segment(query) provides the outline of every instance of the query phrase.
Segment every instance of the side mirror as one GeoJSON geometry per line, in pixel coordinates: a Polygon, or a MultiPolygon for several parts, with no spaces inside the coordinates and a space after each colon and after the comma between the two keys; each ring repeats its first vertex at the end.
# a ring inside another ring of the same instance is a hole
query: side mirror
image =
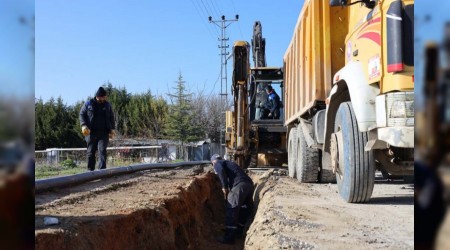
{"type": "Polygon", "coordinates": [[[347,0],[330,0],[330,6],[346,6],[347,4],[347,0]]]}

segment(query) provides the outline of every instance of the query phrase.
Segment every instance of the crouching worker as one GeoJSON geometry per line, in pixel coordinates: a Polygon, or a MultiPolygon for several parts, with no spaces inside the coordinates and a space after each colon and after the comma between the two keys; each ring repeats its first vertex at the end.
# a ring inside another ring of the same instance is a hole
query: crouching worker
{"type": "Polygon", "coordinates": [[[220,242],[226,244],[233,244],[235,237],[239,237],[242,236],[245,225],[253,209],[253,202],[252,198],[254,189],[253,182],[249,176],[234,162],[222,159],[218,154],[214,154],[211,158],[215,173],[217,174],[221,182],[224,196],[227,201],[226,210],[226,231],[224,236],[219,239],[220,242]]]}

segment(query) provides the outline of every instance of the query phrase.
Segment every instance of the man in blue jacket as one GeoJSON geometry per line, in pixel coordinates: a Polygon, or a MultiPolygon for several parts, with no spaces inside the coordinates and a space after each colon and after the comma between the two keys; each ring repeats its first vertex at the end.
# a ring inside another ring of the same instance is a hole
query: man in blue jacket
{"type": "Polygon", "coordinates": [[[115,134],[115,125],[114,116],[111,105],[107,100],[107,94],[104,88],[100,87],[96,93],[96,97],[87,101],[82,107],[80,111],[79,117],[82,128],[82,132],[87,143],[88,170],[93,171],[95,168],[95,155],[98,148],[99,153],[99,169],[106,169],[106,150],[109,142],[109,138],[113,138],[115,134]]]}
{"type": "Polygon", "coordinates": [[[282,106],[280,98],[276,92],[274,90],[271,85],[269,85],[265,88],[266,90],[267,96],[267,100],[265,104],[266,105],[265,107],[266,109],[264,113],[264,118],[267,119],[279,119],[280,117],[280,108],[282,108],[282,106]]]}
{"type": "Polygon", "coordinates": [[[233,244],[236,236],[239,236],[243,233],[244,227],[251,212],[253,207],[253,202],[252,198],[254,189],[253,182],[249,176],[235,162],[224,160],[217,154],[214,154],[211,159],[215,172],[219,178],[222,185],[222,190],[227,201],[226,212],[226,231],[224,236],[218,240],[225,244],[233,244]]]}

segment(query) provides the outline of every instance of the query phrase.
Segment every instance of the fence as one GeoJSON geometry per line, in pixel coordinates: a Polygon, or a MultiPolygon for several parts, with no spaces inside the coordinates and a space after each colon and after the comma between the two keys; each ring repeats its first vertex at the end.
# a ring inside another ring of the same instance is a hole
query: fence
{"type": "MultiPolygon", "coordinates": [[[[116,164],[123,165],[123,163],[154,163],[171,161],[177,158],[177,145],[162,145],[160,146],[137,146],[115,147],[107,147],[107,157],[108,165],[112,166],[116,166],[116,164]]],[[[78,165],[85,164],[87,161],[86,152],[86,148],[52,148],[35,152],[36,166],[54,166],[59,165],[66,160],[70,160],[74,162],[78,165]]]]}
{"type": "MultiPolygon", "coordinates": [[[[124,164],[137,163],[156,163],[172,161],[183,156],[183,160],[188,161],[196,161],[209,160],[211,155],[220,152],[220,144],[216,143],[208,143],[203,141],[198,143],[184,146],[184,149],[179,145],[168,144],[164,143],[160,145],[148,146],[129,146],[107,147],[107,156],[108,166],[123,166],[124,164]]],[[[65,161],[68,160],[72,161],[79,166],[87,163],[87,156],[86,148],[50,148],[45,150],[35,151],[36,166],[58,166],[65,161]]]]}

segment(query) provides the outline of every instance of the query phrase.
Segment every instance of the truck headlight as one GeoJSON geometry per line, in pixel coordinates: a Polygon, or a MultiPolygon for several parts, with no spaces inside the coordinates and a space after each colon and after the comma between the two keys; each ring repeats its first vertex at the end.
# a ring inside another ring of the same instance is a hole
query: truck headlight
{"type": "Polygon", "coordinates": [[[402,126],[414,126],[414,92],[409,91],[407,92],[397,92],[386,94],[386,106],[387,112],[387,127],[402,126]]]}
{"type": "Polygon", "coordinates": [[[377,96],[376,100],[377,114],[377,127],[393,127],[410,126],[414,126],[414,91],[408,91],[406,92],[398,92],[390,93],[383,95],[377,96]]]}
{"type": "Polygon", "coordinates": [[[401,101],[394,101],[390,107],[388,107],[389,109],[389,118],[402,118],[406,117],[406,110],[405,103],[401,101]]]}
{"type": "Polygon", "coordinates": [[[389,111],[389,118],[405,118],[414,117],[414,101],[413,101],[394,100],[392,104],[389,111]]]}

